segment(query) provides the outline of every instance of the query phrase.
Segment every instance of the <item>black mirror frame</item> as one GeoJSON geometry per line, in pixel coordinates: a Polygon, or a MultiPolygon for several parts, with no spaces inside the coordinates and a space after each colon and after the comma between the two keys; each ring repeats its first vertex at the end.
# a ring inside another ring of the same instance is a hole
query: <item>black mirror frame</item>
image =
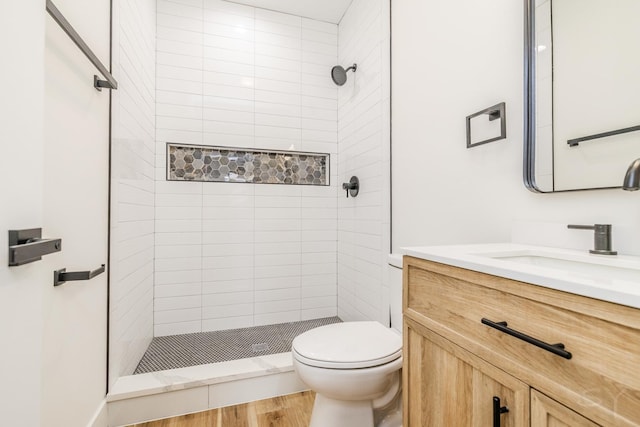
{"type": "Polygon", "coordinates": [[[523,126],[524,130],[523,149],[523,181],[526,188],[535,193],[545,193],[536,185],[535,174],[535,111],[536,107],[535,102],[535,0],[524,0],[524,117],[523,126]]]}

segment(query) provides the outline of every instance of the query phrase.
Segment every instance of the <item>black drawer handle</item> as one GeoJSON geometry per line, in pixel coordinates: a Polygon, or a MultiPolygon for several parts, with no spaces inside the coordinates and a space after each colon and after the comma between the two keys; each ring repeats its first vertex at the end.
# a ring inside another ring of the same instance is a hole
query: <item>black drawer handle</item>
{"type": "Polygon", "coordinates": [[[572,359],[572,354],[565,350],[565,345],[561,343],[553,344],[549,344],[543,341],[537,339],[515,330],[507,327],[507,321],[498,322],[494,322],[485,318],[482,318],[481,322],[486,325],[519,339],[534,345],[566,359],[572,359]]]}
{"type": "Polygon", "coordinates": [[[510,412],[507,406],[501,406],[501,402],[499,397],[493,395],[493,427],[501,427],[501,414],[510,412]]]}

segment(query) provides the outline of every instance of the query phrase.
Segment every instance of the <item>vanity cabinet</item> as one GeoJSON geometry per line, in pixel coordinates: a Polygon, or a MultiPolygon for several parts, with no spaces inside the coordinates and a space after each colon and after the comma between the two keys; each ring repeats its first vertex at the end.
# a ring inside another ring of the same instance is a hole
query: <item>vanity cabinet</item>
{"type": "Polygon", "coordinates": [[[410,427],[445,426],[511,427],[568,426],[640,426],[640,310],[521,282],[415,258],[405,256],[403,300],[404,326],[404,423],[410,427]],[[499,413],[502,407],[508,408],[508,412],[499,413]]]}
{"type": "Polygon", "coordinates": [[[531,426],[540,427],[598,427],[598,425],[541,393],[535,390],[531,390],[531,426]]]}
{"type": "Polygon", "coordinates": [[[528,424],[529,386],[469,353],[411,320],[407,320],[405,331],[407,335],[408,352],[405,356],[406,365],[402,368],[410,373],[405,380],[408,401],[405,401],[405,407],[411,409],[405,413],[405,425],[414,426],[471,426],[484,427],[493,426],[494,408],[504,427],[522,427],[528,424]],[[507,407],[510,412],[500,413],[502,407],[507,407]]]}

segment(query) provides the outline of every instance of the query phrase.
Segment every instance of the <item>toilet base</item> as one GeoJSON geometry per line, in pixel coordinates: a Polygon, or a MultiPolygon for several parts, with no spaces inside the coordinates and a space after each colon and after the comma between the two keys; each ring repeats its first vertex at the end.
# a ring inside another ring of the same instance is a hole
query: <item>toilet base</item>
{"type": "Polygon", "coordinates": [[[309,427],[374,427],[374,422],[372,404],[371,400],[352,401],[338,400],[328,398],[320,394],[316,394],[311,420],[309,427]]]}

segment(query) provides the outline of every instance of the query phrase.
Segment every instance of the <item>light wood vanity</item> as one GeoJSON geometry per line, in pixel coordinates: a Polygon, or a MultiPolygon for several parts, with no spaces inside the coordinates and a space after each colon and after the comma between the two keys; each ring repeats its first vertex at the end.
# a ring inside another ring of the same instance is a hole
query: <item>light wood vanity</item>
{"type": "Polygon", "coordinates": [[[608,426],[640,426],[640,310],[634,308],[412,257],[405,256],[403,274],[404,352],[403,381],[404,425],[411,427],[473,427],[608,426]],[[516,331],[538,340],[540,345],[548,343],[557,354],[510,335],[508,331],[516,331]],[[564,349],[553,344],[564,343],[564,349]]]}

